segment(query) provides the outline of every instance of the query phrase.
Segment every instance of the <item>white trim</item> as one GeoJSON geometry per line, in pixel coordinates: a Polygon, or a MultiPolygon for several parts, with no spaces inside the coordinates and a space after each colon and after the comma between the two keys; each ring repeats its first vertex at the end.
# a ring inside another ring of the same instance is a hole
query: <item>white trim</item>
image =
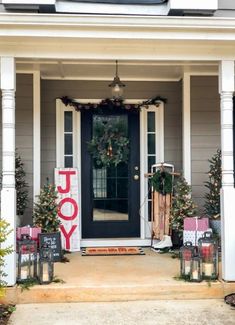
{"type": "Polygon", "coordinates": [[[140,177],[140,215],[141,221],[140,219],[141,227],[141,239],[145,239],[146,229],[145,231],[146,226],[145,224],[146,222],[146,218],[148,214],[146,214],[146,208],[145,199],[148,188],[146,185],[146,179],[144,178],[144,174],[146,171],[146,161],[145,159],[141,159],[141,157],[146,157],[147,155],[147,149],[145,136],[146,134],[146,111],[147,110],[143,109],[140,112],[140,172],[141,170],[140,177]]]}
{"type": "Polygon", "coordinates": [[[163,101],[159,107],[157,107],[155,120],[156,130],[156,156],[159,157],[158,163],[159,161],[164,163],[164,106],[163,101]]]}
{"type": "Polygon", "coordinates": [[[235,265],[234,261],[235,241],[234,230],[235,224],[234,213],[235,207],[234,170],[234,163],[233,140],[233,109],[234,79],[234,60],[229,61],[220,61],[219,78],[220,106],[221,117],[220,121],[221,125],[221,151],[222,173],[221,203],[221,222],[222,230],[221,234],[222,258],[222,278],[227,281],[235,281],[235,265]]]}
{"type": "Polygon", "coordinates": [[[40,72],[36,70],[33,74],[33,195],[34,201],[36,196],[40,194],[41,180],[41,100],[40,77],[40,72]]]}
{"type": "Polygon", "coordinates": [[[62,149],[63,145],[62,147],[63,135],[62,137],[63,132],[63,128],[62,111],[62,105],[63,105],[60,99],[56,99],[56,166],[57,168],[61,168],[64,167],[62,155],[63,150],[62,149]]]}
{"type": "Polygon", "coordinates": [[[148,221],[148,179],[143,176],[148,171],[147,136],[147,112],[155,112],[155,151],[156,159],[155,163],[164,162],[164,104],[162,101],[159,106],[152,105],[147,109],[142,107],[140,115],[140,147],[141,167],[141,174],[140,183],[141,185],[140,190],[141,196],[140,201],[141,231],[141,238],[147,238],[151,237],[151,222],[148,221]]]}
{"type": "Polygon", "coordinates": [[[73,119],[75,127],[73,130],[74,145],[73,150],[73,161],[74,167],[77,167],[78,173],[78,186],[79,190],[78,201],[80,213],[79,212],[80,218],[80,226],[79,224],[80,230],[80,238],[79,238],[81,241],[82,233],[82,207],[81,192],[82,188],[81,181],[81,113],[76,111],[76,115],[73,109],[73,119]]]}
{"type": "Polygon", "coordinates": [[[78,168],[80,171],[80,159],[81,151],[80,146],[81,148],[80,139],[80,112],[76,112],[76,114],[74,113],[74,109],[68,106],[67,107],[62,103],[60,99],[56,99],[56,167],[59,168],[63,168],[64,166],[64,112],[67,111],[72,112],[72,118],[73,128],[72,132],[73,136],[73,166],[74,168],[78,168]]]}
{"type": "Polygon", "coordinates": [[[151,240],[149,239],[130,239],[124,238],[122,239],[82,239],[81,242],[81,247],[94,247],[113,246],[150,246],[151,244],[151,240]]]}
{"type": "Polygon", "coordinates": [[[186,10],[194,11],[198,12],[199,10],[201,12],[209,10],[210,11],[214,11],[218,9],[218,0],[198,0],[194,1],[184,0],[169,0],[167,6],[169,10],[169,11],[174,9],[175,10],[183,10],[188,11],[186,10]]]}
{"type": "Polygon", "coordinates": [[[34,1],[30,0],[2,0],[2,4],[11,4],[11,5],[15,4],[22,5],[52,5],[56,3],[56,0],[32,0],[34,1]]]}
{"type": "MultiPolygon", "coordinates": [[[[66,76],[54,76],[42,75],[42,79],[45,80],[73,80],[96,81],[109,81],[110,83],[110,77],[92,76],[94,77],[90,76],[86,77],[87,76],[76,77],[70,76],[72,77],[66,76]]],[[[179,77],[163,78],[165,77],[160,78],[140,77],[126,77],[122,78],[121,77],[122,81],[129,82],[135,81],[158,82],[176,82],[182,79],[182,78],[180,75],[179,77]]]]}
{"type": "Polygon", "coordinates": [[[182,130],[183,142],[182,147],[183,151],[182,156],[183,154],[183,174],[188,184],[191,184],[191,163],[192,165],[191,156],[191,117],[190,96],[190,74],[188,73],[184,73],[183,80],[183,102],[182,123],[182,130]]]}
{"type": "MultiPolygon", "coordinates": [[[[93,27],[93,32],[99,34],[97,28],[102,29],[110,28],[107,32],[111,37],[112,32],[120,27],[125,31],[130,30],[129,38],[135,29],[136,34],[131,36],[141,38],[143,35],[136,36],[140,33],[140,27],[143,29],[147,28],[153,31],[163,32],[170,31],[169,35],[165,35],[164,38],[171,39],[213,39],[224,40],[224,34],[228,34],[228,30],[232,32],[235,28],[234,21],[234,17],[177,17],[169,16],[165,17],[153,16],[146,18],[146,16],[107,15],[71,14],[59,14],[17,13],[8,13],[4,12],[0,14],[0,25],[10,25],[16,29],[11,30],[7,27],[1,31],[1,34],[6,36],[15,35],[22,36],[26,35],[31,36],[44,37],[57,37],[72,36],[71,29],[77,29],[80,33],[82,27],[93,27]],[[23,25],[26,29],[21,29],[23,25]],[[41,30],[40,34],[36,30],[41,30]]],[[[154,38],[163,38],[161,32],[154,38]]],[[[230,34],[229,38],[234,39],[234,35],[230,34]]],[[[144,38],[149,38],[146,32],[144,38]]]]}

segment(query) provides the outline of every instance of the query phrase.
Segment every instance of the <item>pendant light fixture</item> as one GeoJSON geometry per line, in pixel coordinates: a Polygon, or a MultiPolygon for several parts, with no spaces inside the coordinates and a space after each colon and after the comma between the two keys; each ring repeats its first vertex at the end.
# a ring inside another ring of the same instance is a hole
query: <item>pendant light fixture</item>
{"type": "Polygon", "coordinates": [[[121,82],[121,81],[118,75],[118,62],[116,59],[116,74],[111,84],[109,84],[109,87],[111,87],[112,95],[113,99],[122,99],[123,95],[123,89],[125,86],[125,84],[121,82]]]}

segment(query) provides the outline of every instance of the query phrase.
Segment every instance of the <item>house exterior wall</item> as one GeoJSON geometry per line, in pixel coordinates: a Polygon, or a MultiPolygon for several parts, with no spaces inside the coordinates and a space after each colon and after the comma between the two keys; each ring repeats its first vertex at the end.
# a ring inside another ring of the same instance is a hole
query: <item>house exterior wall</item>
{"type": "Polygon", "coordinates": [[[192,193],[196,203],[197,203],[201,212],[203,209],[203,197],[206,190],[204,183],[208,178],[207,173],[209,169],[209,164],[208,160],[212,157],[220,147],[220,102],[218,90],[218,78],[213,76],[207,77],[199,77],[193,76],[191,79],[191,130],[192,152],[192,193]]]}
{"type": "Polygon", "coordinates": [[[235,17],[235,4],[234,0],[219,0],[218,3],[218,9],[215,13],[214,15],[219,17],[235,17]]]}
{"type": "MultiPolygon", "coordinates": [[[[42,113],[42,141],[41,145],[42,165],[42,175],[41,179],[42,185],[48,176],[50,180],[53,180],[53,173],[56,166],[56,103],[55,99],[65,95],[73,98],[82,99],[100,99],[110,97],[110,90],[108,86],[108,82],[100,81],[95,82],[87,81],[76,81],[42,80],[42,105],[41,109],[42,113]]],[[[125,94],[125,98],[133,98],[148,99],[159,95],[167,99],[164,112],[165,118],[165,161],[175,164],[177,170],[181,170],[182,166],[182,160],[181,156],[182,146],[181,117],[182,97],[181,82],[126,82],[125,94]]]]}
{"type": "MultiPolygon", "coordinates": [[[[192,133],[191,137],[192,145],[192,186],[193,196],[201,211],[203,206],[203,197],[206,189],[204,183],[207,179],[207,172],[209,168],[209,163],[208,161],[220,146],[220,113],[218,87],[218,77],[198,77],[192,76],[191,81],[191,127],[192,133]]],[[[54,181],[54,170],[56,163],[56,98],[65,95],[75,98],[105,98],[109,96],[108,82],[42,80],[41,134],[41,166],[42,170],[41,181],[42,186],[48,176],[50,181],[54,181]]],[[[165,161],[174,164],[177,172],[182,170],[182,82],[128,82],[125,91],[126,98],[137,98],[147,99],[159,95],[167,99],[164,110],[165,148],[164,152],[165,156],[165,161]]],[[[29,74],[17,74],[16,107],[16,145],[25,165],[26,177],[29,187],[29,206],[26,211],[24,219],[24,224],[30,223],[32,214],[33,178],[33,77],[29,74]]]]}
{"type": "MultiPolygon", "coordinates": [[[[16,145],[17,151],[20,155],[22,159],[26,173],[26,180],[28,184],[29,196],[29,201],[28,208],[26,209],[23,222],[27,224],[31,222],[32,213],[33,191],[33,78],[31,74],[17,74],[16,83],[16,145]]],[[[2,150],[2,139],[0,139],[0,150],[2,150]]],[[[0,134],[2,138],[2,128],[0,128],[0,134]]],[[[0,113],[0,124],[2,117],[0,113]]],[[[1,108],[1,101],[0,106],[1,108]]],[[[1,165],[1,159],[0,162],[1,165]]]]}

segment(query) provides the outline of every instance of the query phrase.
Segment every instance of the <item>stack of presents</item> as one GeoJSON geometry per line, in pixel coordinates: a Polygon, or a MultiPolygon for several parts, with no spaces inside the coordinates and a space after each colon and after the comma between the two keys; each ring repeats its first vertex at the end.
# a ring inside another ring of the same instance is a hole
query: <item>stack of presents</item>
{"type": "Polygon", "coordinates": [[[41,228],[39,227],[23,226],[25,227],[17,227],[16,232],[16,239],[17,241],[21,240],[21,236],[24,235],[28,235],[32,238],[31,239],[37,242],[37,246],[38,248],[39,240],[39,236],[38,236],[41,232],[41,228]]]}
{"type": "MultiPolygon", "coordinates": [[[[17,243],[16,248],[17,253],[18,253],[19,243],[22,239],[22,235],[29,235],[32,240],[36,242],[37,246],[37,251],[39,247],[39,235],[41,232],[41,228],[39,227],[25,226],[23,227],[17,227],[16,230],[16,239],[17,243]]],[[[22,255],[22,260],[24,261],[28,260],[28,254],[27,256],[26,251],[23,250],[22,253],[25,255],[22,255]]]]}

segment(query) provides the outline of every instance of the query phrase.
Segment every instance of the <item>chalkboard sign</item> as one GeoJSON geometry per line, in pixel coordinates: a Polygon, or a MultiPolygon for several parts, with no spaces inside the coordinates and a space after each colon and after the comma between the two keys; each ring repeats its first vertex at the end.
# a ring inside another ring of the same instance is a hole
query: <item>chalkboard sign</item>
{"type": "Polygon", "coordinates": [[[57,232],[53,233],[43,233],[39,234],[39,247],[40,247],[45,244],[47,244],[52,249],[53,253],[54,262],[58,262],[61,261],[62,257],[61,239],[61,235],[60,232],[57,232]]]}

